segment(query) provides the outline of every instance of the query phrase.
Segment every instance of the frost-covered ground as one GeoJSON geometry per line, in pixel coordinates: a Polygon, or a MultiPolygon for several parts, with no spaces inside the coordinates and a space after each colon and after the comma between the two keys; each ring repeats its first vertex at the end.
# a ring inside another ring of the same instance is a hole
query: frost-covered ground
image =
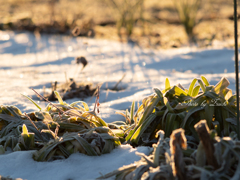
{"type": "MultiPolygon", "coordinates": [[[[146,96],[152,93],[152,87],[164,88],[165,78],[168,77],[171,84],[176,84],[180,83],[187,88],[193,78],[198,78],[203,74],[210,82],[210,84],[216,84],[223,76],[227,77],[230,82],[230,87],[235,93],[234,56],[234,50],[217,46],[206,49],[188,48],[173,49],[160,51],[148,49],[144,49],[127,44],[112,41],[80,38],[74,38],[63,36],[44,35],[42,36],[26,33],[0,32],[0,103],[6,105],[14,105],[19,108],[22,112],[28,112],[37,110],[38,109],[20,94],[25,94],[30,96],[34,96],[34,92],[29,88],[33,88],[42,94],[44,85],[49,90],[53,81],[65,82],[65,72],[68,78],[72,77],[78,81],[87,81],[102,85],[100,95],[100,116],[107,122],[125,119],[121,116],[114,113],[118,110],[124,110],[130,107],[132,101],[140,102],[146,96]],[[88,61],[88,64],[82,73],[78,73],[79,67],[76,65],[74,59],[78,56],[85,56],[88,61]],[[114,86],[122,77],[126,72],[126,75],[123,80],[119,85],[123,90],[118,92],[106,90],[106,89],[114,86]]],[[[71,155],[68,159],[51,162],[36,162],[31,159],[31,152],[16,152],[4,155],[0,155],[0,175],[15,177],[31,180],[43,179],[48,180],[52,179],[65,180],[69,179],[78,180],[93,179],[101,175],[133,162],[141,158],[134,154],[136,151],[148,154],[151,150],[146,147],[133,148],[128,145],[123,145],[110,153],[97,157],[90,157],[79,153],[71,155]]],[[[83,100],[92,106],[94,99],[88,98],[83,100]]],[[[40,106],[44,107],[48,104],[39,101],[40,106]]],[[[78,100],[77,98],[65,101],[69,103],[78,100]]]]}

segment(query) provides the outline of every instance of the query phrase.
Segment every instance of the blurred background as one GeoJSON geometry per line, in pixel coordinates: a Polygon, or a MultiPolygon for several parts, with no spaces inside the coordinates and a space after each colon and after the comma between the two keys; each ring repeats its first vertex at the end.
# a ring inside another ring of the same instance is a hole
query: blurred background
{"type": "Polygon", "coordinates": [[[74,36],[85,36],[93,38],[100,38],[116,40],[133,43],[143,47],[160,48],[176,48],[191,44],[201,47],[211,46],[213,43],[224,42],[224,46],[229,47],[234,46],[233,35],[233,1],[219,0],[121,0],[0,0],[0,30],[30,31],[36,34],[43,33],[58,34],[62,34],[74,36]]]}

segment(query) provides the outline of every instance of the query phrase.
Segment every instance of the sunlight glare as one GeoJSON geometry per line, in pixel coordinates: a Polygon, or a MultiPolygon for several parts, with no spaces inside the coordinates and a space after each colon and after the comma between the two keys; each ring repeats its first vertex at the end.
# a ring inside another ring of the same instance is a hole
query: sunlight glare
{"type": "Polygon", "coordinates": [[[72,46],[68,46],[68,52],[72,52],[73,50],[72,46]]]}
{"type": "Polygon", "coordinates": [[[0,34],[0,41],[8,41],[10,38],[9,34],[1,33],[0,34]]]}
{"type": "Polygon", "coordinates": [[[27,62],[27,60],[25,59],[23,59],[23,63],[26,64],[27,62]]]}

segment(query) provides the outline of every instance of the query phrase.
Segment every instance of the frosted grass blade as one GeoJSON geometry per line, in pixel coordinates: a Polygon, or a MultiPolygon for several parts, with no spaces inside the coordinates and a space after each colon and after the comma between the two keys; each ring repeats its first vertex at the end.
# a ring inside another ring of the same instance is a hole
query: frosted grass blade
{"type": "Polygon", "coordinates": [[[197,80],[198,79],[194,78],[190,85],[188,90],[188,94],[189,96],[193,96],[194,85],[196,84],[197,80]]]}
{"type": "Polygon", "coordinates": [[[201,76],[201,78],[205,85],[208,86],[210,85],[207,79],[203,76],[201,76]]]}
{"type": "Polygon", "coordinates": [[[33,100],[29,97],[23,94],[22,95],[28,99],[30,101],[41,111],[42,111],[42,108],[33,100]]]}

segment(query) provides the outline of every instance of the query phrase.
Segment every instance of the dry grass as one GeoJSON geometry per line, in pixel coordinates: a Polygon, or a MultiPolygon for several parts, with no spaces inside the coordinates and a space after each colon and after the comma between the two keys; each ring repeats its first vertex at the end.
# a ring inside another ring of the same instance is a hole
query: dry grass
{"type": "MultiPolygon", "coordinates": [[[[144,19],[144,24],[136,19],[131,37],[131,39],[140,45],[146,47],[162,48],[177,47],[188,43],[188,38],[183,26],[181,24],[177,13],[175,9],[173,1],[146,0],[144,4],[144,11],[143,15],[144,19]]],[[[59,24],[65,28],[63,31],[68,33],[77,25],[81,27],[86,26],[89,22],[93,22],[90,28],[94,28],[95,32],[95,37],[100,38],[114,39],[115,40],[119,39],[118,35],[118,31],[115,25],[116,21],[113,8],[106,3],[106,0],[59,0],[54,7],[54,20],[59,24]]],[[[228,18],[232,16],[233,12],[232,2],[220,0],[202,0],[202,4],[196,18],[199,22],[193,30],[199,46],[207,46],[212,44],[216,40],[228,42],[227,46],[233,46],[233,21],[228,18]]],[[[51,14],[49,0],[38,2],[40,1],[24,0],[0,0],[0,23],[5,24],[11,22],[17,22],[19,19],[30,18],[33,24],[38,26],[42,24],[51,24],[51,14]]],[[[123,28],[119,30],[123,40],[127,40],[127,30],[123,28]]]]}

